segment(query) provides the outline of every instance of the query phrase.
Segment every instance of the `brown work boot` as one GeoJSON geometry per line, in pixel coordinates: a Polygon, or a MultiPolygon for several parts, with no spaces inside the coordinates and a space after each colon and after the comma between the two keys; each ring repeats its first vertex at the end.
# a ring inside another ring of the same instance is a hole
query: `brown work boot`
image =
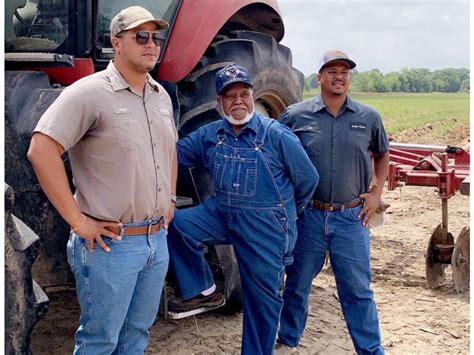
{"type": "Polygon", "coordinates": [[[285,344],[277,342],[274,347],[274,355],[281,355],[298,354],[296,347],[291,347],[285,344]]]}
{"type": "Polygon", "coordinates": [[[216,291],[215,292],[207,296],[200,294],[190,299],[185,300],[177,299],[170,299],[168,303],[168,317],[171,319],[180,319],[188,317],[194,315],[210,311],[221,307],[225,305],[225,298],[220,292],[216,291]]]}

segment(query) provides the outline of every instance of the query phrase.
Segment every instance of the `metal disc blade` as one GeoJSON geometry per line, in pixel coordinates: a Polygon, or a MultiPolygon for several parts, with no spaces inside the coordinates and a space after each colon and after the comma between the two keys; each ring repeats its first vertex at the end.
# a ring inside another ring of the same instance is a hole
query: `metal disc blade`
{"type": "Polygon", "coordinates": [[[464,227],[458,237],[455,245],[452,257],[453,279],[454,285],[457,292],[465,292],[469,289],[470,271],[470,227],[464,227]]]}
{"type": "Polygon", "coordinates": [[[426,257],[426,276],[428,285],[432,288],[438,288],[445,279],[445,272],[446,264],[438,263],[434,263],[434,253],[433,246],[436,241],[440,240],[441,237],[446,234],[446,230],[439,225],[438,225],[431,237],[428,245],[426,257]]]}

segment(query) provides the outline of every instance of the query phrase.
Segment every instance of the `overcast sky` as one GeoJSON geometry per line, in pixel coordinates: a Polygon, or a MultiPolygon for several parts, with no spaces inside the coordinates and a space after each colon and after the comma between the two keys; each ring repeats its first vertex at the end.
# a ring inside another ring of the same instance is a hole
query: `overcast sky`
{"type": "Polygon", "coordinates": [[[291,48],[293,55],[293,65],[307,76],[315,72],[321,56],[328,49],[339,49],[344,51],[356,62],[359,72],[377,68],[386,73],[404,68],[427,68],[431,70],[453,67],[458,68],[469,68],[469,0],[279,0],[285,26],[285,35],[281,43],[291,48]]]}

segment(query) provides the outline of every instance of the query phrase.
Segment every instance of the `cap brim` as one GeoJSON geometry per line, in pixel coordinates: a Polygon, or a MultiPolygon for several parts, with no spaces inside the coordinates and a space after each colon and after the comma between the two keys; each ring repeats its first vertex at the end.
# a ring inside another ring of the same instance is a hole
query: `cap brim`
{"type": "Polygon", "coordinates": [[[143,24],[148,22],[152,22],[156,24],[157,25],[157,29],[160,30],[168,29],[169,28],[169,24],[167,21],[159,19],[143,19],[136,21],[131,24],[122,30],[129,30],[139,26],[143,24]]]}
{"type": "Polygon", "coordinates": [[[353,69],[356,67],[356,63],[353,61],[349,59],[343,58],[336,58],[338,59],[331,60],[327,62],[322,66],[321,67],[319,71],[320,72],[328,65],[335,62],[344,62],[348,64],[349,68],[349,69],[353,69]]]}
{"type": "Polygon", "coordinates": [[[219,95],[230,85],[237,83],[242,83],[246,84],[250,87],[253,88],[253,85],[247,81],[246,81],[239,79],[238,80],[232,81],[230,81],[224,85],[221,89],[217,94],[219,95]]]}

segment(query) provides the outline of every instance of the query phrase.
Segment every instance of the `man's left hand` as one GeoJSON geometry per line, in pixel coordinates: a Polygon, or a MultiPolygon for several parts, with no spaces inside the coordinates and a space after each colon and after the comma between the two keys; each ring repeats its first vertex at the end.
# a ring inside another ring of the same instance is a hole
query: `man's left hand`
{"type": "Polygon", "coordinates": [[[369,220],[379,206],[381,196],[378,196],[380,195],[373,191],[372,192],[364,193],[359,196],[360,197],[364,199],[364,206],[360,213],[359,214],[358,218],[360,218],[364,217],[362,224],[365,226],[367,226],[369,220]]]}

